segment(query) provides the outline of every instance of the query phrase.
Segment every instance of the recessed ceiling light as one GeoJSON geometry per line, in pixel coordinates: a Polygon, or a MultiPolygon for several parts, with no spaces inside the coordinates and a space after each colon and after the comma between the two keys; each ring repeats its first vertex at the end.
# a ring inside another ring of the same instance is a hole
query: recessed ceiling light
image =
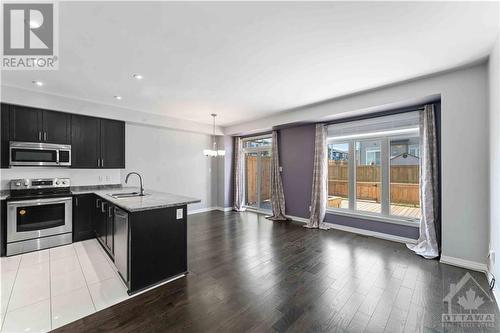
{"type": "Polygon", "coordinates": [[[33,83],[31,84],[35,84],[33,85],[40,87],[44,85],[44,83],[40,81],[35,80],[31,82],[33,83]]]}
{"type": "Polygon", "coordinates": [[[142,80],[143,78],[144,77],[140,74],[133,74],[133,78],[137,79],[138,80],[142,80]]]}
{"type": "Polygon", "coordinates": [[[115,95],[114,98],[118,100],[121,100],[123,98],[121,96],[117,95],[115,95]]]}

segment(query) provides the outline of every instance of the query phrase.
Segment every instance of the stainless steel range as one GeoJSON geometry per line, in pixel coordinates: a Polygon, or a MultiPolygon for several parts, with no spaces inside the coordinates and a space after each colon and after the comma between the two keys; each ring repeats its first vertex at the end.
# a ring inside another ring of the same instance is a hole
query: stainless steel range
{"type": "Polygon", "coordinates": [[[7,199],[7,256],[68,244],[72,242],[72,195],[70,189],[70,178],[45,178],[43,179],[16,179],[10,181],[11,196],[7,199]]]}

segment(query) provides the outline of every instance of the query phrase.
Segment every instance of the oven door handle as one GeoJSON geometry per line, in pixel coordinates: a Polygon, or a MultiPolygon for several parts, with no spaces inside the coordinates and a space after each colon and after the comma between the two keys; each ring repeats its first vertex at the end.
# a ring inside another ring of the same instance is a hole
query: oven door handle
{"type": "Polygon", "coordinates": [[[49,199],[45,199],[27,200],[13,201],[9,201],[7,202],[7,206],[14,205],[21,205],[25,206],[28,205],[39,204],[43,205],[44,204],[61,203],[65,203],[72,200],[71,196],[66,198],[49,199]]]}

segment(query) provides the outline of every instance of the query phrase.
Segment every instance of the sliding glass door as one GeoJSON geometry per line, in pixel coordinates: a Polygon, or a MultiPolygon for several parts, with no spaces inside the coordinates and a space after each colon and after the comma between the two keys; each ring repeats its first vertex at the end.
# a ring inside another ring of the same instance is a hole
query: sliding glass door
{"type": "Polygon", "coordinates": [[[271,159],[272,154],[271,149],[271,137],[259,137],[257,138],[253,138],[245,139],[243,145],[245,171],[244,175],[245,179],[245,205],[248,207],[263,210],[271,210],[271,187],[270,189],[271,159]]]}

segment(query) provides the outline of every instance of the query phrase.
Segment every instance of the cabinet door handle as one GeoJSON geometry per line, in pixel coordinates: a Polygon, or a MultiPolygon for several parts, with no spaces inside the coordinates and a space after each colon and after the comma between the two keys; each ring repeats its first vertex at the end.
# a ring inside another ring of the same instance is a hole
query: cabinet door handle
{"type": "Polygon", "coordinates": [[[108,217],[112,217],[112,208],[114,207],[109,206],[108,209],[108,217]]]}
{"type": "Polygon", "coordinates": [[[97,165],[99,168],[100,164],[100,159],[97,159],[97,165]]]}
{"type": "Polygon", "coordinates": [[[104,165],[104,159],[101,159],[101,167],[105,166],[104,165]]]}
{"type": "Polygon", "coordinates": [[[44,141],[47,141],[47,132],[44,132],[44,141]]]}
{"type": "Polygon", "coordinates": [[[101,200],[100,199],[96,199],[96,208],[100,208],[100,206],[101,200]]]}
{"type": "Polygon", "coordinates": [[[78,206],[78,197],[75,197],[75,206],[78,206]]]}
{"type": "Polygon", "coordinates": [[[41,131],[39,131],[38,136],[39,141],[43,140],[40,138],[42,138],[41,131]]]}
{"type": "Polygon", "coordinates": [[[105,207],[106,203],[104,201],[101,206],[101,212],[104,213],[106,212],[106,208],[105,207]]]}

